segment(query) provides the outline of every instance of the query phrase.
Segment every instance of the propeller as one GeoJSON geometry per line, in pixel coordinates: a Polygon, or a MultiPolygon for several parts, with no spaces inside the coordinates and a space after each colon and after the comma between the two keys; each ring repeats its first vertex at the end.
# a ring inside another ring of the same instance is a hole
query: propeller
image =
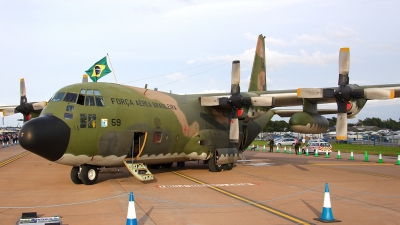
{"type": "Polygon", "coordinates": [[[208,96],[200,98],[201,106],[209,106],[230,107],[231,109],[229,117],[230,117],[230,122],[229,127],[230,131],[229,136],[230,142],[234,143],[238,143],[239,139],[239,118],[242,119],[246,117],[242,109],[243,106],[259,106],[264,107],[273,106],[274,101],[273,97],[260,96],[256,97],[246,97],[241,95],[240,88],[240,60],[236,60],[232,62],[231,83],[231,89],[230,96],[208,96]]]}
{"type": "Polygon", "coordinates": [[[20,113],[23,114],[23,121],[25,122],[30,120],[31,118],[31,112],[34,111],[43,109],[47,104],[45,101],[41,102],[28,103],[27,101],[25,83],[24,78],[21,78],[20,81],[20,106],[19,104],[16,108],[15,106],[15,111],[20,113]]]}
{"type": "Polygon", "coordinates": [[[364,89],[360,88],[354,88],[355,86],[349,84],[350,51],[349,48],[341,48],[339,54],[339,74],[338,85],[339,85],[336,89],[326,88],[299,88],[297,91],[297,96],[300,98],[335,98],[337,105],[337,113],[336,136],[337,140],[343,140],[347,139],[347,116],[348,106],[350,105],[350,101],[356,99],[376,99],[374,100],[383,99],[389,99],[394,98],[394,90],[389,89],[375,88],[364,89]]]}

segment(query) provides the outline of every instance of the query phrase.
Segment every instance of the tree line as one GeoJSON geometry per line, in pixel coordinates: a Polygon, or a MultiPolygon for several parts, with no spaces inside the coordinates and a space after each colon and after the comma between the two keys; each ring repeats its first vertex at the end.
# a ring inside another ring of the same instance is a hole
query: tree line
{"type": "MultiPolygon", "coordinates": [[[[351,127],[358,126],[356,127],[367,126],[375,126],[384,129],[396,130],[400,130],[400,121],[396,121],[392,119],[385,120],[381,120],[380,118],[371,117],[373,118],[368,117],[363,120],[358,120],[358,122],[354,123],[348,123],[348,126],[351,127]]],[[[293,131],[290,127],[289,123],[283,120],[278,120],[280,121],[270,121],[267,125],[263,130],[265,132],[282,132],[293,131]]],[[[336,124],[337,118],[335,117],[331,117],[333,118],[327,118],[327,119],[329,123],[329,127],[334,127],[336,124]]]]}

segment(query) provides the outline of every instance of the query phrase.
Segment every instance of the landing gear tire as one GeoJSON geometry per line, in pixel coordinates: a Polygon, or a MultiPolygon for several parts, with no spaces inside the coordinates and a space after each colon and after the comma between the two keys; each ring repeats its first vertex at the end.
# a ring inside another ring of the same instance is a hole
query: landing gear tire
{"type": "Polygon", "coordinates": [[[214,157],[210,158],[208,161],[209,171],[214,172],[219,172],[221,171],[223,166],[221,165],[216,165],[215,162],[214,157]]]}
{"type": "Polygon", "coordinates": [[[81,174],[80,172],[81,181],[86,185],[91,185],[96,183],[98,176],[98,172],[99,172],[97,167],[89,165],[84,165],[83,167],[82,165],[81,174]]]}
{"type": "Polygon", "coordinates": [[[79,169],[81,168],[77,167],[72,167],[70,175],[71,179],[72,180],[74,184],[82,184],[82,180],[80,178],[80,174],[79,169]]]}
{"type": "Polygon", "coordinates": [[[146,166],[150,169],[159,169],[161,165],[162,164],[150,164],[152,165],[148,165],[146,166]]]}
{"type": "Polygon", "coordinates": [[[228,163],[230,164],[223,164],[222,168],[225,170],[231,170],[233,167],[233,163],[228,163]]]}
{"type": "Polygon", "coordinates": [[[162,166],[160,167],[165,168],[171,168],[173,164],[174,163],[165,163],[160,165],[162,166]]]}

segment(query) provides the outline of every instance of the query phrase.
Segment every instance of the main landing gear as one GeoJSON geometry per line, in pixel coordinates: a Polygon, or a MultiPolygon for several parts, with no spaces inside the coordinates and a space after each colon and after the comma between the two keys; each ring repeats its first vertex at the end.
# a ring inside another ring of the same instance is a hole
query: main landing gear
{"type": "Polygon", "coordinates": [[[213,157],[208,160],[209,171],[214,172],[221,172],[223,170],[231,170],[233,167],[233,163],[218,165],[217,166],[216,162],[217,161],[214,155],[213,157]]]}
{"type": "Polygon", "coordinates": [[[71,180],[76,184],[80,184],[91,185],[96,183],[98,177],[99,171],[99,167],[91,165],[86,165],[86,164],[79,167],[72,167],[70,177],[71,175],[71,180]]]}

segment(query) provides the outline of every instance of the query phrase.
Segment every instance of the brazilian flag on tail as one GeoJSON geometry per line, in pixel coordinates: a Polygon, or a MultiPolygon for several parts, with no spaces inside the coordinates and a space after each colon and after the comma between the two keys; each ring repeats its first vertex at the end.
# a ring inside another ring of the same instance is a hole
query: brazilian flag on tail
{"type": "Polygon", "coordinates": [[[86,71],[85,71],[93,82],[97,82],[97,80],[111,72],[112,72],[108,66],[107,61],[107,57],[104,57],[93,65],[93,66],[86,71]]]}

